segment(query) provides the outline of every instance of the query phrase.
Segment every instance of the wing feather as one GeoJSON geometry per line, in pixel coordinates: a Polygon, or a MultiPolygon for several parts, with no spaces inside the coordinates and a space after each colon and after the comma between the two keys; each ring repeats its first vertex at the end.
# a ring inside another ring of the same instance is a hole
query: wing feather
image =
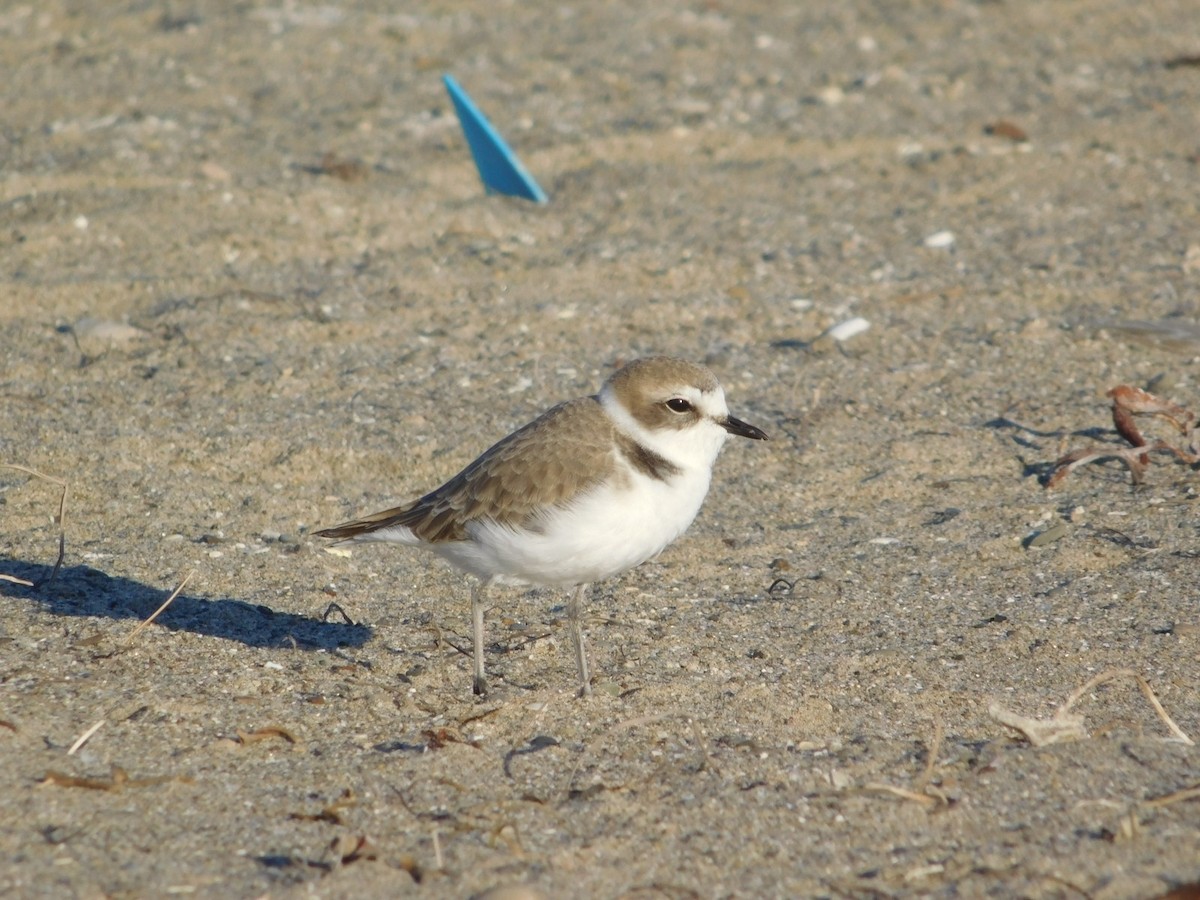
{"type": "Polygon", "coordinates": [[[537,518],[548,507],[563,505],[612,474],[615,462],[613,449],[615,428],[595,396],[561,403],[500,441],[444,484],[416,501],[316,532],[319,536],[346,540],[398,526],[409,529],[419,540],[430,543],[466,540],[470,523],[487,520],[516,528],[537,528],[537,518]]]}

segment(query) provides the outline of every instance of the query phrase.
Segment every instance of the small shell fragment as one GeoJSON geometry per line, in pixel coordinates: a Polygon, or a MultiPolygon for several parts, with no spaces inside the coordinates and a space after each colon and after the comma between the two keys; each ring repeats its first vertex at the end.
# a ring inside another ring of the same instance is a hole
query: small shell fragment
{"type": "Polygon", "coordinates": [[[854,317],[830,327],[824,335],[836,341],[842,342],[868,330],[870,326],[869,321],[861,317],[854,317]]]}
{"type": "MultiPolygon", "coordinates": [[[[85,316],[69,327],[79,340],[113,345],[124,344],[134,340],[149,337],[150,333],[145,330],[129,324],[118,321],[102,319],[90,316],[85,316]]],[[[59,330],[67,330],[65,326],[59,330]]]]}
{"type": "Polygon", "coordinates": [[[1057,541],[1066,536],[1068,529],[1067,523],[1060,520],[1049,527],[1026,538],[1023,544],[1028,548],[1034,548],[1048,545],[1057,541]]]}

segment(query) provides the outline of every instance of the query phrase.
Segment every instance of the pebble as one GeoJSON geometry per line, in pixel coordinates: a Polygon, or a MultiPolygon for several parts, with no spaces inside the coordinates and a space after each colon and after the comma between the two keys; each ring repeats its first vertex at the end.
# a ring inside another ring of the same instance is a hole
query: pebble
{"type": "Polygon", "coordinates": [[[1193,273],[1200,272],[1200,243],[1191,243],[1186,249],[1183,257],[1182,264],[1183,271],[1187,273],[1193,273]]]}
{"type": "Polygon", "coordinates": [[[943,230],[934,233],[926,237],[923,242],[926,247],[938,249],[946,249],[952,247],[956,242],[956,238],[953,232],[948,230],[943,230]]]}
{"type": "Polygon", "coordinates": [[[840,105],[845,99],[844,91],[839,87],[835,85],[831,85],[823,88],[817,92],[817,98],[821,104],[830,107],[834,107],[840,105]]]}

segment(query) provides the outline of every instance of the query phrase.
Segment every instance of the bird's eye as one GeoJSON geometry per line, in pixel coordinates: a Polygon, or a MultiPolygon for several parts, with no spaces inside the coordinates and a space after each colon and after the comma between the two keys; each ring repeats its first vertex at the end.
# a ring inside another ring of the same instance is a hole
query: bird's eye
{"type": "Polygon", "coordinates": [[[685,399],[676,397],[671,399],[666,402],[668,408],[677,413],[685,413],[691,411],[693,407],[691,403],[685,399]]]}

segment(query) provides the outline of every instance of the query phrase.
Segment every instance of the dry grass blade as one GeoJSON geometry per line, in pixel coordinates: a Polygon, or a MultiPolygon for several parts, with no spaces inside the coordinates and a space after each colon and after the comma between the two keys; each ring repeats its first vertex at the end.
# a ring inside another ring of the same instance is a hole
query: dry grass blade
{"type": "Polygon", "coordinates": [[[91,790],[114,791],[120,790],[126,780],[116,776],[116,771],[114,767],[114,777],[108,778],[91,778],[74,776],[54,770],[47,770],[42,780],[42,784],[50,784],[65,787],[73,787],[91,790]]]}
{"type": "Polygon", "coordinates": [[[105,724],[105,720],[101,719],[86,730],[72,745],[68,750],[67,755],[74,755],[101,727],[105,724]]]}
{"type": "Polygon", "coordinates": [[[1146,801],[1142,804],[1147,807],[1155,808],[1168,806],[1180,802],[1196,799],[1200,799],[1200,785],[1178,790],[1166,795],[1146,801]]]}
{"type": "Polygon", "coordinates": [[[1098,685],[1122,677],[1129,677],[1136,680],[1142,692],[1160,719],[1172,733],[1178,741],[1188,746],[1194,746],[1194,742],[1185,734],[1168,714],[1145,678],[1135,671],[1128,669],[1110,669],[1095,676],[1075,691],[1062,706],[1061,711],[1067,711],[1083,696],[1098,685]]]}
{"type": "Polygon", "coordinates": [[[159,776],[144,778],[131,778],[123,768],[112,764],[110,778],[100,778],[78,777],[54,770],[48,770],[43,777],[41,784],[114,792],[119,792],[127,787],[131,788],[156,786],[175,781],[187,784],[194,783],[190,776],[159,776]]]}
{"type": "Polygon", "coordinates": [[[948,806],[952,802],[945,794],[930,783],[934,774],[944,738],[944,724],[936,720],[932,737],[928,743],[928,754],[925,768],[914,783],[914,788],[910,789],[879,782],[869,783],[863,786],[863,791],[887,793],[904,799],[913,801],[928,809],[938,806],[948,806]]]}
{"type": "Polygon", "coordinates": [[[914,801],[927,809],[933,808],[941,802],[938,798],[924,793],[884,783],[872,782],[863,786],[863,791],[886,793],[908,800],[914,801]]]}
{"type": "Polygon", "coordinates": [[[132,643],[138,634],[148,626],[173,602],[190,580],[195,573],[195,570],[191,570],[184,578],[178,586],[159,608],[135,628],[126,639],[125,644],[132,643]]]}
{"type": "Polygon", "coordinates": [[[915,788],[923,790],[928,785],[933,775],[944,738],[944,724],[938,720],[934,725],[934,733],[928,747],[928,756],[925,769],[915,783],[915,788]]]}
{"type": "Polygon", "coordinates": [[[49,575],[37,582],[31,582],[11,576],[0,575],[3,580],[21,584],[37,589],[47,584],[55,578],[60,570],[65,557],[65,506],[68,490],[68,482],[18,464],[0,464],[0,467],[7,468],[22,472],[57,485],[62,488],[59,505],[58,513],[55,520],[59,527],[59,545],[58,554],[54,565],[49,575]]]}

